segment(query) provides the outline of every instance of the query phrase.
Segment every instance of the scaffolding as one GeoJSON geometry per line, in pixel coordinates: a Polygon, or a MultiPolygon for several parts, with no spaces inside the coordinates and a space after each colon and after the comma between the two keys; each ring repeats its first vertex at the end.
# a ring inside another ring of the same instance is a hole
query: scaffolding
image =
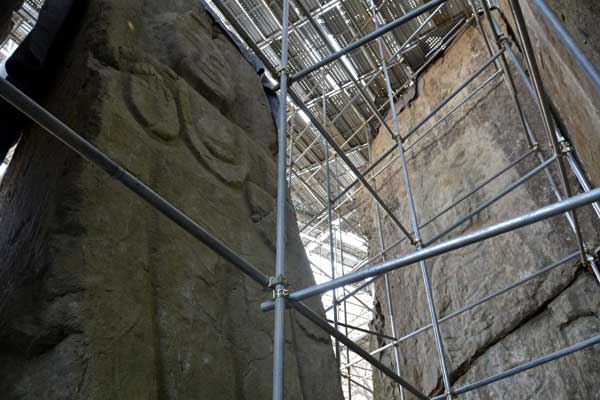
{"type": "Polygon", "coordinates": [[[25,0],[21,7],[13,13],[12,18],[13,27],[9,35],[0,44],[0,63],[4,62],[27,36],[34,27],[39,15],[43,2],[42,0],[25,0]]]}
{"type": "MultiPolygon", "coordinates": [[[[285,309],[291,307],[331,336],[341,379],[347,380],[346,397],[363,398],[371,391],[368,381],[369,369],[357,365],[365,361],[402,387],[400,397],[408,392],[420,399],[450,399],[600,343],[600,334],[478,381],[458,387],[451,386],[439,325],[576,259],[590,268],[600,283],[598,256],[584,244],[576,209],[589,205],[600,220],[600,189],[592,189],[550,107],[518,0],[509,0],[519,44],[503,33],[493,11],[499,7],[494,1],[454,0],[362,2],[328,1],[324,3],[282,0],[282,6],[261,1],[254,5],[237,0],[208,2],[265,66],[272,79],[278,79],[275,89],[279,95],[276,254],[274,275],[269,277],[88,141],[5,80],[0,79],[0,96],[73,150],[96,165],[237,268],[261,287],[271,289],[274,297],[261,305],[262,312],[274,312],[273,400],[284,399],[285,309]],[[412,193],[405,153],[469,100],[501,75],[514,103],[528,144],[522,156],[426,221],[420,221],[412,193]],[[441,318],[435,307],[427,265],[429,259],[562,214],[567,219],[578,244],[578,251],[441,318]],[[489,50],[489,59],[408,132],[400,132],[395,104],[398,94],[411,88],[422,71],[459,38],[469,24],[475,23],[489,50]],[[348,308],[357,306],[368,313],[370,306],[360,297],[374,280],[383,277],[391,322],[395,319],[388,273],[419,263],[431,322],[401,338],[393,328],[390,336],[351,324],[348,308]],[[322,275],[321,283],[292,291],[285,270],[286,193],[289,186],[293,187],[304,243],[317,243],[316,249],[327,239],[326,254],[331,272],[313,265],[322,275]],[[446,239],[447,235],[540,172],[544,172],[556,199],[554,203],[487,227],[446,239]],[[399,343],[431,329],[445,393],[429,398],[414,384],[401,377],[399,343]],[[529,157],[535,157],[540,164],[430,239],[420,236],[423,228],[529,157]],[[359,239],[353,216],[357,191],[365,189],[374,201],[380,241],[380,253],[368,258],[356,243],[348,243],[348,230],[359,239]],[[410,226],[403,225],[380,196],[372,180],[395,161],[400,160],[410,214],[410,226]],[[537,104],[552,155],[545,159],[523,113],[508,58],[537,104]],[[370,140],[377,124],[396,142],[376,160],[371,159],[370,140]],[[425,125],[494,64],[497,71],[424,130],[425,125]],[[327,299],[333,317],[329,321],[303,303],[304,299],[320,295],[327,299]],[[392,243],[384,243],[381,220],[383,211],[404,235],[392,243]],[[389,343],[371,352],[365,350],[364,335],[379,335],[389,343]],[[398,257],[387,257],[389,251],[405,241],[415,250],[398,257]],[[389,368],[374,356],[392,348],[395,367],[389,368]],[[575,196],[566,175],[570,168],[584,192],[575,196]],[[347,19],[342,27],[330,13],[334,10],[347,19]],[[548,168],[556,165],[560,182],[556,182],[548,168]],[[384,111],[389,111],[393,122],[391,127],[385,122],[384,111]],[[515,46],[523,50],[524,65],[514,50],[515,46]],[[360,18],[348,16],[351,7],[360,18]],[[374,29],[368,34],[361,33],[366,26],[374,29]],[[482,21],[487,21],[489,32],[484,29],[482,21]],[[391,160],[376,170],[391,155],[391,160]],[[296,56],[288,57],[291,48],[296,56]]],[[[543,16],[596,91],[600,92],[600,74],[578,47],[543,0],[530,1],[543,16]]]]}

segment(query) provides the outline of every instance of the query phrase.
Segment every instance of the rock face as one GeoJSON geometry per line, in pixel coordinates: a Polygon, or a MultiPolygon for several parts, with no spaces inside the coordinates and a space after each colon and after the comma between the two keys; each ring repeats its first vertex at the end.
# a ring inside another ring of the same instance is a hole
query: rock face
{"type": "MultiPolygon", "coordinates": [[[[468,312],[442,323],[441,328],[451,383],[455,387],[476,381],[600,333],[598,308],[600,289],[593,275],[581,268],[576,259],[541,277],[468,312]]],[[[487,179],[517,160],[530,150],[511,95],[501,77],[497,77],[472,99],[407,152],[408,168],[420,224],[424,223],[487,179]]],[[[443,317],[575,252],[578,247],[564,215],[432,259],[427,263],[432,283],[433,295],[439,316],[443,317]]],[[[474,399],[504,398],[517,399],[598,399],[600,391],[600,348],[596,347],[573,356],[463,396],[474,399]]],[[[471,26],[449,50],[426,71],[419,81],[415,100],[401,99],[399,118],[401,133],[405,133],[488,59],[489,55],[478,30],[471,26]]],[[[442,239],[447,239],[518,215],[556,201],[546,175],[541,172],[442,239]]],[[[419,265],[412,265],[390,274],[398,335],[402,337],[431,322],[419,265]]],[[[428,394],[440,394],[443,388],[433,333],[428,330],[401,343],[401,374],[428,394]]],[[[425,243],[446,228],[540,164],[532,154],[511,169],[421,230],[425,243]]],[[[398,160],[376,178],[376,187],[405,226],[411,226],[400,164],[398,160]]],[[[548,145],[536,108],[521,82],[517,80],[519,95],[530,124],[546,158],[550,155],[548,145]]],[[[377,313],[373,322],[374,329],[391,334],[383,279],[375,287],[377,313]]],[[[364,198],[364,225],[371,238],[371,254],[380,252],[373,202],[364,198]]],[[[398,387],[376,372],[374,378],[375,400],[398,398],[398,387]]],[[[409,146],[431,125],[494,72],[493,64],[481,77],[407,142],[409,146]]],[[[580,216],[587,242],[598,244],[597,222],[590,213],[581,211],[580,216]]],[[[394,143],[386,132],[380,131],[373,145],[373,159],[377,158],[394,143]]],[[[388,246],[403,236],[388,218],[383,217],[384,240],[388,246]]],[[[390,256],[405,254],[415,250],[402,244],[390,252],[390,256]]],[[[392,351],[379,354],[386,365],[393,365],[392,351]]],[[[554,166],[548,170],[559,181],[554,166]]],[[[372,348],[382,346],[384,342],[372,342],[372,348]]]]}
{"type": "MultiPolygon", "coordinates": [[[[597,128],[600,124],[600,96],[586,76],[559,39],[536,8],[531,2],[521,0],[520,2],[535,51],[545,87],[550,95],[550,101],[558,111],[558,117],[566,129],[594,186],[600,186],[600,134],[597,128]]],[[[600,15],[600,2],[593,0],[545,0],[580,48],[593,64],[600,68],[600,31],[597,26],[600,15]]],[[[507,11],[506,20],[514,27],[514,23],[511,14],[507,11]]],[[[504,10],[509,10],[506,0],[500,0],[504,10]]]]}
{"type": "MultiPolygon", "coordinates": [[[[267,399],[271,397],[272,315],[260,313],[259,304],[270,295],[117,183],[38,128],[32,128],[23,138],[2,186],[0,248],[0,391],[2,399],[267,399]]],[[[81,25],[57,71],[46,105],[62,119],[267,274],[273,274],[276,182],[276,136],[268,105],[257,76],[232,43],[194,1],[139,1],[102,0],[90,2],[80,19],[81,25]]],[[[289,315],[286,362],[286,399],[342,399],[329,337],[301,318],[289,315]]],[[[290,281],[300,287],[314,284],[290,206],[287,261],[290,281]]],[[[319,300],[309,303],[322,312],[319,300]]]]}

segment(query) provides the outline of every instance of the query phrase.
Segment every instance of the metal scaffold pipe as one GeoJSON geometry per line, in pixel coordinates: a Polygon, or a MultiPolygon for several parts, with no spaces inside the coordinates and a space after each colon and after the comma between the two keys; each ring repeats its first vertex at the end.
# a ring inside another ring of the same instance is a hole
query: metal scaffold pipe
{"type": "MultiPolygon", "coordinates": [[[[554,122],[551,117],[551,113],[549,105],[544,96],[544,90],[538,65],[533,50],[520,5],[517,0],[510,0],[509,3],[512,9],[518,34],[523,46],[523,53],[531,74],[531,79],[536,93],[536,97],[540,113],[542,117],[543,125],[554,154],[557,158],[556,163],[558,168],[561,181],[567,198],[571,196],[571,190],[564,163],[560,147],[554,132],[554,122]]],[[[570,212],[573,223],[573,227],[580,252],[582,263],[586,262],[586,253],[578,220],[576,211],[574,210],[570,212]]]]}
{"type": "MultiPolygon", "coordinates": [[[[309,287],[292,292],[289,297],[289,301],[297,301],[324,293],[339,287],[347,285],[413,264],[476,243],[498,236],[547,219],[571,210],[588,205],[594,202],[600,201],[600,189],[594,189],[589,192],[577,195],[507,220],[474,231],[406,255],[394,258],[382,263],[346,275],[331,281],[309,287]]],[[[269,311],[273,309],[273,302],[265,302],[261,304],[262,311],[269,311]]]]}
{"type": "MultiPolygon", "coordinates": [[[[497,62],[498,69],[504,72],[503,76],[507,88],[513,101],[521,123],[525,131],[526,138],[530,148],[536,148],[538,145],[537,141],[533,134],[529,128],[523,108],[517,95],[517,91],[506,59],[506,55],[504,52],[497,62]]],[[[489,6],[485,1],[481,3],[486,17],[489,23],[496,45],[499,50],[503,50],[502,41],[502,34],[500,30],[496,28],[489,6]]],[[[490,53],[490,54],[494,54],[489,40],[479,18],[477,18],[478,26],[490,53]]]]}
{"type": "Polygon", "coordinates": [[[297,106],[308,116],[311,122],[317,129],[337,154],[343,161],[376,201],[394,222],[402,232],[412,243],[414,240],[407,230],[394,214],[392,210],[386,205],[376,191],[372,187],[360,171],[356,167],[331,136],[330,136],[322,125],[308,109],[303,103],[301,99],[294,93],[290,91],[289,95],[297,106]]]}
{"type": "MultiPolygon", "coordinates": [[[[502,289],[492,293],[477,301],[454,311],[447,315],[439,319],[439,324],[450,320],[462,314],[488,302],[528,282],[557,268],[578,257],[578,251],[568,256],[514,283],[502,289]]],[[[419,328],[412,332],[396,339],[391,339],[391,342],[371,352],[370,354],[374,355],[411,338],[432,328],[432,323],[419,328]]],[[[351,365],[355,364],[358,361],[354,361],[351,365]]]]}
{"type": "MultiPolygon", "coordinates": [[[[340,58],[336,61],[340,61],[339,64],[351,80],[367,106],[387,131],[391,133],[391,129],[387,124],[384,118],[380,114],[367,94],[362,84],[355,78],[347,65],[340,58]]],[[[329,38],[325,34],[320,26],[304,6],[301,0],[295,0],[294,2],[304,15],[305,14],[311,24],[323,42],[332,54],[335,50],[334,47],[329,38]]]]}
{"type": "MultiPolygon", "coordinates": [[[[384,75],[388,99],[390,103],[390,110],[395,132],[395,137],[401,163],[407,200],[409,207],[409,212],[415,239],[415,246],[419,251],[421,248],[421,240],[417,217],[405,155],[402,138],[400,132],[397,113],[389,76],[386,69],[384,67],[384,75]]],[[[432,296],[432,292],[426,265],[424,261],[420,262],[422,273],[430,314],[433,322],[435,337],[435,341],[439,359],[443,382],[447,393],[451,391],[443,348],[442,338],[439,329],[436,310],[432,296]]],[[[393,303],[388,273],[384,275],[386,294],[391,320],[393,336],[396,336],[396,323],[393,311],[393,303]]],[[[378,229],[381,251],[383,252],[385,248],[380,215],[378,206],[376,206],[378,229]]],[[[400,361],[398,347],[394,345],[394,353],[398,374],[400,361]]],[[[382,43],[380,37],[377,40],[381,60],[385,63],[382,43]]],[[[377,14],[372,0],[370,0],[371,7],[373,11],[373,18],[376,28],[378,27],[377,20],[377,14]]],[[[403,399],[403,391],[399,395],[403,399]]]]}
{"type": "MultiPolygon", "coordinates": [[[[404,139],[413,134],[463,90],[474,80],[485,71],[488,66],[493,63],[494,59],[490,59],[472,75],[465,80],[454,92],[442,101],[442,103],[421,120],[421,121],[410,130],[407,135],[403,137],[404,139]]],[[[396,150],[396,145],[393,145],[378,157],[362,174],[362,176],[366,176],[371,172],[389,156],[396,150]]],[[[357,184],[361,182],[360,177],[353,181],[337,196],[333,199],[333,203],[337,203],[341,198],[357,184]]],[[[301,233],[305,230],[324,213],[326,212],[326,207],[323,207],[323,209],[300,229],[301,233]]],[[[449,112],[451,113],[457,110],[455,108],[449,112]]],[[[460,105],[465,104],[462,101],[460,105]]],[[[489,83],[488,79],[485,84],[489,83]]],[[[385,104],[389,103],[388,99],[385,104]]],[[[416,142],[421,139],[421,136],[416,142]]],[[[481,87],[478,88],[480,91],[481,87]]],[[[371,179],[370,177],[367,181],[371,179]]]]}
{"type": "MultiPolygon", "coordinates": [[[[535,98],[535,90],[528,75],[525,70],[521,62],[508,43],[505,47],[518,73],[525,85],[528,91],[533,98],[535,98]]],[[[583,171],[577,160],[572,152],[568,152],[566,155],[567,160],[572,170],[584,191],[589,192],[592,188],[587,177],[583,171]]],[[[600,203],[593,203],[592,206],[599,220],[600,218],[600,203]]],[[[555,124],[556,134],[559,137],[564,137],[564,135],[557,124],[555,124]]]]}
{"type": "Polygon", "coordinates": [[[281,52],[280,77],[278,127],[278,157],[276,225],[276,258],[273,290],[275,301],[274,323],[273,372],[273,400],[284,400],[284,369],[285,347],[285,317],[287,292],[285,275],[286,225],[286,200],[287,196],[286,187],[286,125],[288,78],[288,38],[289,0],[283,0],[281,52]]]}
{"type": "MultiPolygon", "coordinates": [[[[394,54],[387,59],[387,63],[392,63],[394,59],[400,56],[404,52],[411,42],[425,26],[427,26],[433,18],[447,3],[443,3],[434,10],[404,42],[394,54]]],[[[360,96],[359,92],[350,99],[331,121],[331,123],[335,123],[360,96]]],[[[378,78],[379,72],[383,70],[381,66],[369,79],[365,84],[366,87],[370,86],[373,81],[378,78]]],[[[298,157],[299,158],[303,157],[308,150],[319,140],[317,136],[298,157]]],[[[362,129],[363,125],[362,125],[341,145],[342,149],[350,140],[353,137],[362,129]]],[[[378,110],[383,108],[383,106],[388,105],[388,100],[383,105],[378,108],[378,110]]],[[[301,132],[300,136],[309,128],[307,127],[301,132]]],[[[373,116],[366,120],[368,121],[374,117],[373,116]]],[[[391,68],[391,65],[387,65],[387,68],[391,68]]],[[[310,102],[306,104],[310,107],[310,102]]],[[[452,29],[449,33],[450,33],[454,30],[452,29]]],[[[400,59],[401,62],[404,59],[400,59]]]]}
{"type": "MultiPolygon", "coordinates": [[[[390,31],[423,14],[449,0],[434,0],[417,8],[416,8],[399,18],[368,34],[335,53],[325,58],[321,61],[295,74],[290,77],[290,84],[299,80],[311,73],[334,61],[350,52],[359,48],[365,44],[370,42],[390,31]]],[[[280,89],[277,86],[275,90],[280,89]]]]}
{"type": "MultiPolygon", "coordinates": [[[[329,255],[331,274],[332,279],[335,279],[336,275],[336,255],[334,245],[332,204],[331,200],[332,196],[331,191],[331,170],[329,154],[329,143],[323,138],[324,154],[326,162],[326,180],[325,184],[326,188],[326,200],[328,227],[328,233],[329,255]]],[[[334,290],[332,294],[334,310],[334,328],[338,330],[338,317],[337,294],[334,290]]],[[[334,339],[335,356],[338,368],[339,370],[340,360],[340,345],[338,340],[334,339]]],[[[327,127],[327,100],[325,94],[323,94],[323,126],[327,127]]]]}
{"type": "MultiPolygon", "coordinates": [[[[525,132],[530,148],[535,149],[539,149],[539,145],[529,125],[516,90],[516,87],[506,59],[506,55],[504,53],[498,62],[499,68],[504,72],[505,82],[516,108],[525,132]]],[[[499,25],[493,16],[490,8],[487,4],[482,3],[483,9],[498,48],[502,48],[509,52],[510,48],[508,40],[502,31],[499,25]]],[[[546,168],[545,173],[547,177],[551,188],[558,201],[562,200],[562,196],[552,174],[546,168]]],[[[478,25],[482,35],[488,47],[490,54],[494,54],[486,33],[479,19],[477,19],[478,25]]],[[[569,212],[566,216],[576,234],[578,228],[575,220],[569,212]]],[[[536,156],[540,164],[544,163],[544,158],[541,151],[536,151],[536,156]]],[[[474,8],[472,1],[471,6],[474,8]]]]}
{"type": "MultiPolygon", "coordinates": [[[[396,132],[396,143],[400,158],[404,184],[411,222],[415,239],[415,246],[418,251],[422,249],[421,238],[417,214],[406,160],[405,152],[399,131],[398,118],[392,96],[391,86],[389,80],[389,76],[386,74],[386,84],[388,96],[391,104],[391,112],[396,132]]],[[[442,379],[446,393],[450,393],[451,387],[444,351],[443,342],[441,334],[429,276],[426,263],[423,259],[420,264],[424,286],[434,333],[434,337],[439,360],[442,379]]],[[[386,273],[386,288],[389,288],[388,277],[386,273]]],[[[448,399],[453,399],[450,395],[448,399]]],[[[384,246],[382,246],[382,251],[384,250],[384,246]]],[[[388,296],[392,295],[388,292],[388,296]]]]}
{"type": "MultiPolygon", "coordinates": [[[[512,53],[511,42],[503,35],[498,23],[487,6],[484,9],[490,25],[496,39],[497,46],[506,49],[515,62],[515,65],[520,63],[512,53]]],[[[578,242],[582,262],[586,259],[585,248],[576,216],[576,214],[568,212],[565,215],[570,224],[578,242]]],[[[520,103],[516,95],[514,88],[514,82],[511,76],[509,88],[512,96],[520,112],[523,125],[530,142],[534,142],[532,148],[538,148],[538,145],[528,124],[527,120],[521,110],[520,103]]],[[[551,125],[556,135],[549,134],[555,139],[550,138],[553,151],[560,156],[572,157],[571,152],[559,153],[556,152],[557,146],[551,142],[563,139],[562,134],[558,133],[559,129],[553,117],[552,110],[548,106],[551,125]]],[[[550,171],[546,169],[545,172],[550,186],[557,200],[562,200],[563,196],[557,185],[555,180],[550,171]]],[[[558,167],[560,176],[563,180],[567,195],[568,197],[571,192],[568,181],[564,179],[566,175],[564,160],[557,158],[556,162],[558,167]]],[[[528,76],[524,81],[526,87],[531,93],[534,100],[537,100],[535,90],[528,76]]],[[[543,154],[537,150],[536,155],[540,163],[544,162],[543,154]]],[[[507,64],[503,57],[505,67],[507,64]]],[[[541,117],[545,118],[543,112],[541,117]]]]}
{"type": "MultiPolygon", "coordinates": [[[[395,310],[393,302],[391,287],[388,274],[384,274],[385,296],[387,300],[388,314],[390,321],[390,330],[393,337],[397,337],[396,326],[396,321],[395,310]]],[[[381,219],[381,212],[379,206],[375,203],[375,213],[379,243],[382,253],[385,248],[385,241],[383,235],[383,227],[381,219]]],[[[396,345],[393,349],[394,363],[396,374],[400,375],[401,373],[400,368],[401,362],[399,349],[396,345]]],[[[404,400],[405,396],[402,387],[400,389],[400,400],[404,400]]],[[[372,156],[370,144],[368,141],[368,154],[370,160],[372,156]]],[[[380,51],[380,56],[383,56],[382,48],[380,44],[380,39],[378,39],[378,43],[380,51]]],[[[396,132],[398,132],[397,126],[397,122],[395,119],[394,124],[396,132]]],[[[370,3],[372,9],[375,9],[372,0],[371,0],[370,3]]],[[[390,103],[393,108],[393,97],[390,103]]],[[[382,255],[382,260],[385,261],[385,256],[382,255]]],[[[375,17],[374,19],[375,23],[377,23],[375,17]]]]}

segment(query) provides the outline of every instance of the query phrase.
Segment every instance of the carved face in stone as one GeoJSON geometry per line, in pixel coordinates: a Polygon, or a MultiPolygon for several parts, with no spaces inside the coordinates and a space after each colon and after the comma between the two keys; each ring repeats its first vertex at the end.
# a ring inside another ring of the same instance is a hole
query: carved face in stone
{"type": "Polygon", "coordinates": [[[244,181],[247,173],[247,151],[245,143],[245,136],[240,127],[231,122],[225,117],[202,96],[192,89],[184,82],[180,81],[180,106],[184,121],[184,134],[196,157],[221,179],[230,184],[240,183],[244,181]]]}
{"type": "MultiPolygon", "coordinates": [[[[231,64],[227,60],[227,53],[220,49],[226,39],[222,32],[213,34],[211,25],[206,18],[201,19],[194,13],[177,16],[173,21],[163,15],[159,20],[173,22],[175,34],[168,37],[171,52],[167,64],[155,58],[148,58],[148,62],[140,62],[144,57],[132,51],[127,56],[128,61],[125,96],[132,114],[145,131],[164,141],[171,141],[178,138],[183,132],[183,140],[197,159],[222,181],[234,185],[241,184],[246,179],[248,159],[245,132],[226,116],[226,110],[235,98],[235,82],[231,81],[232,71],[231,64]]],[[[161,32],[163,27],[159,24],[155,27],[161,32]]]]}
{"type": "Polygon", "coordinates": [[[149,74],[131,75],[128,80],[127,100],[130,106],[131,111],[142,126],[148,131],[161,139],[169,141],[179,137],[180,127],[176,102],[172,93],[166,86],[162,78],[154,72],[149,74]]]}
{"type": "Polygon", "coordinates": [[[229,79],[232,75],[230,63],[226,58],[225,52],[221,51],[222,41],[227,40],[222,33],[216,34],[205,22],[201,23],[193,13],[178,18],[176,24],[175,54],[177,62],[173,67],[176,73],[184,79],[198,92],[222,112],[226,112],[229,105],[235,95],[235,85],[229,79]]]}

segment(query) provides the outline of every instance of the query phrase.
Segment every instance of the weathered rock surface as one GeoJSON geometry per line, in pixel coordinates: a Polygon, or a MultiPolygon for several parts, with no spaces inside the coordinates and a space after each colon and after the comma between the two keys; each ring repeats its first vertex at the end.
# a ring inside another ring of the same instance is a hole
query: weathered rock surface
{"type": "MultiPolygon", "coordinates": [[[[598,285],[577,264],[577,259],[492,301],[441,324],[451,382],[459,386],[509,368],[520,362],[535,358],[598,333],[599,316],[596,305],[600,295],[598,285]],[[585,316],[585,320],[568,327],[569,314],[585,316]],[[573,292],[585,290],[586,299],[574,299],[573,292]]],[[[529,147],[513,101],[501,78],[496,79],[407,153],[409,174],[421,225],[484,181],[509,165],[528,151],[529,147]]],[[[438,314],[442,317],[516,281],[576,251],[577,245],[566,219],[561,216],[435,258],[427,262],[438,314]]],[[[456,44],[420,78],[415,101],[402,100],[404,107],[399,116],[402,133],[406,132],[490,57],[478,31],[470,27],[456,44]]],[[[590,350],[551,368],[540,368],[523,375],[518,386],[511,386],[512,380],[469,395],[472,399],[505,398],[525,399],[543,398],[546,392],[556,399],[569,399],[570,385],[577,385],[578,398],[594,398],[600,391],[600,374],[589,366],[597,362],[598,349],[590,350]],[[566,369],[562,382],[568,387],[552,392],[556,374],[566,369]]],[[[556,201],[543,171],[442,239],[443,240],[507,219],[556,201]]],[[[431,322],[419,266],[413,265],[390,274],[398,335],[402,337],[431,322]]],[[[400,347],[402,374],[428,394],[441,393],[442,386],[438,357],[432,332],[428,331],[403,342],[400,347]]],[[[516,166],[421,230],[422,238],[427,241],[538,165],[536,158],[530,155],[516,166]]],[[[376,178],[376,185],[383,198],[405,225],[411,227],[400,163],[396,162],[376,178]]],[[[548,153],[547,141],[534,104],[521,83],[517,80],[519,95],[534,133],[546,157],[548,153]]],[[[374,328],[390,334],[390,322],[382,279],[376,285],[377,314],[373,323],[374,328]]],[[[371,254],[379,253],[377,229],[372,201],[365,199],[365,226],[371,238],[371,254]]],[[[397,399],[398,387],[379,374],[374,374],[375,399],[397,399]]],[[[589,243],[598,243],[597,224],[587,212],[579,213],[589,243]]],[[[387,133],[381,131],[373,145],[374,160],[394,143],[387,133]]],[[[388,218],[383,217],[384,239],[388,245],[403,237],[388,218]]],[[[495,71],[493,66],[445,109],[447,111],[495,71]]],[[[399,256],[415,250],[407,245],[397,247],[388,254],[399,256]]],[[[408,141],[409,146],[431,124],[444,115],[444,111],[408,141]]],[[[392,365],[392,351],[385,351],[380,356],[387,365],[392,365]]],[[[371,343],[376,348],[384,343],[371,343]]]]}
{"type": "MultiPolygon", "coordinates": [[[[600,134],[597,128],[600,124],[600,95],[593,86],[534,5],[527,1],[521,0],[520,2],[541,71],[543,82],[561,122],[565,127],[594,186],[600,186],[600,134]]],[[[546,0],[546,2],[584,53],[596,67],[600,69],[600,31],[597,26],[600,15],[600,2],[593,0],[546,0]]],[[[508,11],[505,18],[514,27],[511,15],[508,11]]],[[[506,0],[500,0],[504,10],[509,10],[506,0]]]]}
{"type": "MultiPolygon", "coordinates": [[[[600,330],[600,293],[597,282],[593,276],[587,274],[578,278],[556,298],[525,324],[512,332],[487,350],[485,354],[474,362],[469,370],[457,383],[459,385],[475,381],[491,375],[501,370],[522,364],[535,357],[539,357],[597,335],[600,330]]],[[[547,398],[592,400],[600,398],[598,389],[597,372],[600,365],[600,349],[596,346],[544,365],[544,374],[534,371],[527,372],[478,390],[477,395],[469,394],[463,397],[467,399],[484,398],[541,399],[547,398]]]]}
{"type": "MultiPolygon", "coordinates": [[[[99,170],[35,127],[23,138],[0,191],[0,398],[8,399],[267,399],[271,397],[272,317],[259,311],[259,305],[269,294],[99,170]]],[[[78,33],[56,75],[46,103],[52,111],[263,271],[273,274],[276,182],[274,155],[276,136],[267,102],[254,70],[195,1],[134,1],[104,0],[89,2],[78,33]]],[[[341,399],[329,337],[291,313],[287,330],[286,399],[341,399]]],[[[287,261],[290,281],[299,287],[314,284],[290,206],[287,261]]],[[[318,300],[309,303],[321,311],[318,300]]]]}

